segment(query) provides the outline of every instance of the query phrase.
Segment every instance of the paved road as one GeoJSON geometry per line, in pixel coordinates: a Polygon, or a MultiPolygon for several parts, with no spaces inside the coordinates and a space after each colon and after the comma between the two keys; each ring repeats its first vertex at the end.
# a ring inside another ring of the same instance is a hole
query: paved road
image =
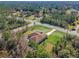
{"type": "MultiPolygon", "coordinates": [[[[36,21],[28,20],[26,21],[29,21],[33,24],[31,25],[37,24],[35,25],[40,25],[50,28],[55,29],[62,32],[67,33],[68,31],[69,34],[79,36],[79,33],[75,32],[77,31],[69,31],[66,29],[60,27],[47,24],[44,24],[36,21]]],[[[29,25],[30,25],[30,24],[29,23],[29,25]]]]}
{"type": "MultiPolygon", "coordinates": [[[[55,29],[62,32],[67,33],[68,31],[69,34],[79,36],[79,32],[78,34],[77,31],[69,31],[66,29],[60,27],[47,24],[45,24],[38,22],[35,20],[35,21],[23,19],[26,21],[28,21],[32,23],[27,26],[32,26],[36,24],[36,25],[40,25],[44,26],[55,29]]],[[[79,27],[78,25],[77,27],[79,27]]]]}
{"type": "MultiPolygon", "coordinates": [[[[30,20],[23,19],[27,22],[28,21],[32,23],[27,26],[29,27],[35,25],[40,25],[45,26],[49,28],[55,29],[62,32],[67,33],[67,29],[66,29],[59,27],[47,24],[43,24],[39,22],[30,20]]],[[[22,27],[17,28],[11,31],[16,32],[17,32],[21,30],[26,28],[26,26],[22,26],[22,27]]],[[[79,36],[79,33],[78,33],[74,31],[68,31],[69,34],[79,36]]],[[[0,39],[2,36],[0,32],[0,34],[0,39]]]]}
{"type": "Polygon", "coordinates": [[[69,31],[66,29],[60,27],[47,24],[44,24],[36,22],[36,24],[44,26],[51,28],[53,28],[59,31],[66,33],[68,32],[69,34],[79,36],[79,33],[75,32],[77,31],[69,31]]]}

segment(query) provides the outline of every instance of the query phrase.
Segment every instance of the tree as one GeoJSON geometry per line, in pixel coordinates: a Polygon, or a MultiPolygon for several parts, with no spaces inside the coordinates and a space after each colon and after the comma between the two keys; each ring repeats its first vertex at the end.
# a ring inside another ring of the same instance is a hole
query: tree
{"type": "Polygon", "coordinates": [[[34,57],[41,58],[45,58],[50,57],[50,54],[48,54],[44,47],[41,45],[36,44],[36,43],[32,41],[31,40],[30,45],[34,50],[28,53],[27,57],[34,57]]]}
{"type": "Polygon", "coordinates": [[[6,49],[5,48],[5,44],[6,46],[5,41],[4,39],[0,39],[0,50],[6,49]]]}
{"type": "Polygon", "coordinates": [[[8,51],[15,50],[17,45],[15,40],[11,39],[12,40],[8,40],[6,46],[6,48],[8,51]]]}
{"type": "Polygon", "coordinates": [[[45,50],[43,46],[39,46],[35,52],[36,56],[36,57],[41,58],[46,58],[51,57],[49,53],[45,50]]]}
{"type": "Polygon", "coordinates": [[[55,43],[55,45],[52,52],[54,52],[58,57],[58,53],[61,49],[59,40],[56,45],[55,43]]]}
{"type": "Polygon", "coordinates": [[[30,51],[29,51],[26,57],[27,58],[34,58],[35,57],[34,53],[36,52],[30,51]]]}
{"type": "Polygon", "coordinates": [[[16,52],[17,48],[17,44],[16,40],[12,39],[10,40],[8,40],[6,44],[6,49],[8,52],[10,57],[10,55],[13,57],[15,57],[15,54],[17,58],[16,52]]]}
{"type": "Polygon", "coordinates": [[[78,57],[79,59],[79,49],[77,49],[76,52],[76,57],[78,57]]]}
{"type": "Polygon", "coordinates": [[[38,47],[38,44],[37,43],[33,41],[29,41],[29,46],[30,46],[35,49],[39,48],[38,47]]]}
{"type": "Polygon", "coordinates": [[[70,51],[65,49],[61,51],[60,50],[58,56],[61,58],[69,58],[70,54],[70,51]]]}
{"type": "Polygon", "coordinates": [[[2,34],[3,37],[5,41],[8,41],[11,37],[11,32],[9,31],[4,31],[2,34]]]}

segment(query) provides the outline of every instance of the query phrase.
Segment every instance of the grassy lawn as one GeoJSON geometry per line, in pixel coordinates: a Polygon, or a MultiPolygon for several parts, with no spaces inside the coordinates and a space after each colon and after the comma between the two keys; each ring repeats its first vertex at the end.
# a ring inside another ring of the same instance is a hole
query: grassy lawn
{"type": "Polygon", "coordinates": [[[51,28],[50,30],[50,28],[39,25],[34,26],[30,27],[31,29],[31,31],[41,31],[46,33],[52,30],[51,28]]]}
{"type": "Polygon", "coordinates": [[[48,36],[48,38],[45,42],[47,45],[47,43],[56,44],[58,40],[59,41],[60,41],[64,34],[64,33],[57,31],[55,31],[55,32],[48,36]]]}
{"type": "Polygon", "coordinates": [[[28,17],[25,18],[31,20],[35,20],[35,19],[34,15],[32,15],[28,17]]]}
{"type": "Polygon", "coordinates": [[[63,32],[56,31],[52,33],[52,34],[47,37],[49,38],[45,40],[41,45],[43,45],[44,46],[46,51],[51,55],[52,55],[52,52],[53,48],[57,42],[58,41],[60,41],[64,34],[63,32]]]}
{"type": "Polygon", "coordinates": [[[46,33],[52,30],[51,28],[50,30],[50,28],[39,25],[35,25],[37,26],[33,26],[29,27],[29,30],[25,33],[23,34],[29,34],[33,32],[34,31],[41,31],[46,33]]]}

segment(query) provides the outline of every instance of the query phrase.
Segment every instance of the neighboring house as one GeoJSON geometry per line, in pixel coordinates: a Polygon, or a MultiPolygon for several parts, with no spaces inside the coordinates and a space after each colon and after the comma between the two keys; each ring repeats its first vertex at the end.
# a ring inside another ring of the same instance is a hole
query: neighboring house
{"type": "Polygon", "coordinates": [[[17,11],[12,13],[14,16],[20,16],[18,17],[22,16],[21,12],[17,11]]]}
{"type": "Polygon", "coordinates": [[[35,42],[39,44],[44,41],[47,37],[47,35],[43,32],[37,32],[39,31],[35,32],[29,35],[28,36],[29,42],[30,40],[35,42]]]}
{"type": "Polygon", "coordinates": [[[68,9],[67,11],[66,9],[66,14],[70,14],[77,15],[78,13],[79,12],[75,9],[68,9]]]}
{"type": "Polygon", "coordinates": [[[39,18],[43,16],[43,11],[39,11],[39,12],[34,13],[34,16],[39,18]]]}
{"type": "Polygon", "coordinates": [[[27,15],[28,15],[26,11],[23,11],[22,14],[25,18],[27,15]]]}

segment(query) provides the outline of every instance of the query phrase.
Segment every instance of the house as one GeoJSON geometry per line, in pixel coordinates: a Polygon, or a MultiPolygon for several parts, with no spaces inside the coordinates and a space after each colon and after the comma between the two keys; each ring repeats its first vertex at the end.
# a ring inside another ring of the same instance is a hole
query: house
{"type": "Polygon", "coordinates": [[[47,36],[44,32],[40,32],[39,31],[32,33],[29,35],[28,36],[29,42],[30,40],[35,42],[39,44],[43,42],[47,37],[47,36]]]}
{"type": "Polygon", "coordinates": [[[43,16],[43,11],[38,11],[34,13],[34,16],[39,18],[43,16]]]}
{"type": "Polygon", "coordinates": [[[75,9],[68,9],[67,11],[66,9],[66,14],[72,14],[76,16],[78,13],[79,12],[75,9]]]}

